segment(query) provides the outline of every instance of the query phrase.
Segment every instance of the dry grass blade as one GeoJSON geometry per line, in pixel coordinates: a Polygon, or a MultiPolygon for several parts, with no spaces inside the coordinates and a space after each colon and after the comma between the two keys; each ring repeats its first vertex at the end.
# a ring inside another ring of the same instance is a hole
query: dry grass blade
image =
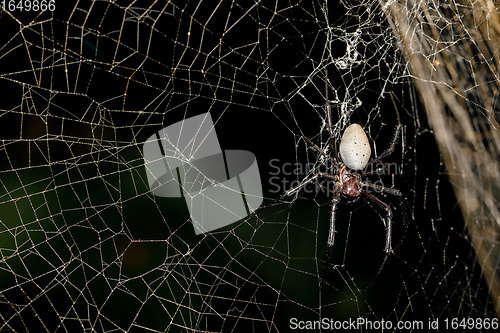
{"type": "Polygon", "coordinates": [[[499,128],[500,112],[500,76],[500,18],[498,5],[489,0],[468,1],[464,0],[455,1],[451,0],[431,2],[415,0],[378,0],[407,60],[409,73],[413,77],[453,185],[475,250],[497,312],[500,318],[500,245],[500,132],[499,128]]]}

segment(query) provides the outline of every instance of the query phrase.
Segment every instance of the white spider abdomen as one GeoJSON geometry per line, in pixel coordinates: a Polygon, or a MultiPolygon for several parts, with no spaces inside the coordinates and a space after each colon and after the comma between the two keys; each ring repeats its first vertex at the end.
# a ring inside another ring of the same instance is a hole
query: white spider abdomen
{"type": "Polygon", "coordinates": [[[347,127],[343,134],[340,144],[340,155],[345,165],[352,170],[360,170],[366,167],[371,155],[371,150],[368,138],[362,127],[358,124],[354,123],[347,127]]]}

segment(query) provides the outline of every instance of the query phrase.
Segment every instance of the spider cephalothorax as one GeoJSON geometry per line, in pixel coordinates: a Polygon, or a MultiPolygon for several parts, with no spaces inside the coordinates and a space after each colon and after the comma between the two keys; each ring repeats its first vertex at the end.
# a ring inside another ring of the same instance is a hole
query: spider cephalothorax
{"type": "Polygon", "coordinates": [[[351,172],[345,165],[340,171],[339,180],[339,185],[341,189],[341,193],[349,197],[354,198],[358,198],[361,192],[361,180],[359,174],[351,172]]]}

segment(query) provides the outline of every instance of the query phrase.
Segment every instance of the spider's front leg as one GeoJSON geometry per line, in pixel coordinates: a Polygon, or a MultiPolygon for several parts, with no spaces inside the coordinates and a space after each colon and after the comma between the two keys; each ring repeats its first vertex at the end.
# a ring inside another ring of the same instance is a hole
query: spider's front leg
{"type": "Polygon", "coordinates": [[[326,173],[318,172],[318,173],[306,180],[302,182],[297,186],[293,188],[286,191],[284,196],[290,196],[294,194],[311,182],[318,178],[330,178],[334,180],[337,180],[337,176],[331,175],[326,173]]]}
{"type": "Polygon", "coordinates": [[[387,253],[391,253],[393,252],[391,243],[392,235],[392,219],[393,215],[392,210],[390,206],[371,194],[363,190],[361,193],[364,196],[368,199],[375,203],[382,208],[386,210],[387,213],[386,218],[386,242],[384,251],[387,253]]]}
{"type": "Polygon", "coordinates": [[[333,192],[333,196],[331,209],[330,220],[330,225],[328,238],[327,245],[331,248],[334,244],[335,233],[336,211],[337,205],[340,200],[340,187],[337,182],[336,184],[335,182],[335,187],[333,192]]]}

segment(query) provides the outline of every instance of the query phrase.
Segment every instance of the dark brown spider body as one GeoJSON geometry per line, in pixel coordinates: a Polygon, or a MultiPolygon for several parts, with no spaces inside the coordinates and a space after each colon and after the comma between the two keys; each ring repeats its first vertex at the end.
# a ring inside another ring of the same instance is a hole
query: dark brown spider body
{"type": "Polygon", "coordinates": [[[351,198],[358,198],[361,193],[361,187],[362,187],[360,178],[359,174],[351,172],[345,165],[341,170],[339,175],[340,181],[341,193],[351,198]]]}

